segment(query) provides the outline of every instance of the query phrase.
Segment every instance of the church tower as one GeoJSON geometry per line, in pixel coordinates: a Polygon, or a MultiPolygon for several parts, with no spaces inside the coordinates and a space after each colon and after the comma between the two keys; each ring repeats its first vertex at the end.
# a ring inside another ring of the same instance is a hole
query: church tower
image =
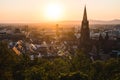
{"type": "Polygon", "coordinates": [[[81,48],[87,48],[88,44],[89,46],[90,40],[90,34],[89,25],[89,21],[87,19],[87,14],[86,7],[85,5],[84,11],[83,18],[81,26],[81,31],[80,44],[81,48]]]}

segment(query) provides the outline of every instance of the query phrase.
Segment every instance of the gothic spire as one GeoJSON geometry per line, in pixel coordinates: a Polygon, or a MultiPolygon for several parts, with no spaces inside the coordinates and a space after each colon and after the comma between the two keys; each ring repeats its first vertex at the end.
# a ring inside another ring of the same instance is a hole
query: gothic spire
{"type": "Polygon", "coordinates": [[[80,43],[82,46],[82,47],[86,48],[87,45],[88,47],[90,40],[90,35],[89,22],[87,19],[87,15],[86,6],[85,6],[84,10],[82,23],[81,26],[81,30],[80,43]]]}
{"type": "Polygon", "coordinates": [[[87,16],[86,5],[84,8],[83,20],[83,21],[87,21],[87,16]]]}

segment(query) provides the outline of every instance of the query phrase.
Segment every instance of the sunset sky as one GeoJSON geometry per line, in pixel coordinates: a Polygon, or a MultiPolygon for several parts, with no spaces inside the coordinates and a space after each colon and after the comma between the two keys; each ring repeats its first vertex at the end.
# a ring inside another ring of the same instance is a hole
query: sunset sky
{"type": "Polygon", "coordinates": [[[0,23],[5,22],[37,22],[52,21],[56,20],[60,21],[69,20],[80,20],[82,19],[84,6],[86,4],[87,7],[88,19],[101,20],[105,20],[120,19],[120,0],[0,0],[0,23]],[[54,8],[55,7],[57,8],[54,8]]]}

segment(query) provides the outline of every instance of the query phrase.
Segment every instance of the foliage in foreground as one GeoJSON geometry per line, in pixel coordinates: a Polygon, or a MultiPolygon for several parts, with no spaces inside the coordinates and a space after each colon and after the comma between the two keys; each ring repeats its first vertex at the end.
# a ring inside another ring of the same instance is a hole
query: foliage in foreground
{"type": "Polygon", "coordinates": [[[0,80],[120,80],[120,59],[112,59],[105,61],[99,61],[91,62],[91,60],[86,55],[81,52],[77,52],[76,55],[77,56],[72,56],[72,59],[67,58],[67,57],[60,58],[42,59],[36,59],[33,61],[31,61],[27,55],[18,56],[11,50],[7,48],[7,44],[4,42],[0,42],[0,80]]]}

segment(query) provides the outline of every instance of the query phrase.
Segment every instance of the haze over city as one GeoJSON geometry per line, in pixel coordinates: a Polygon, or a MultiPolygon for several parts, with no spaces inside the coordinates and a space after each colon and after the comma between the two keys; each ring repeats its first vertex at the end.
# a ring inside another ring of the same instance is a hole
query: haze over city
{"type": "Polygon", "coordinates": [[[120,4],[120,0],[0,0],[0,23],[31,23],[51,21],[57,21],[74,20],[82,20],[83,11],[85,4],[87,8],[87,11],[89,17],[89,20],[107,20],[120,19],[119,13],[120,15],[120,10],[119,6],[120,4]]]}

